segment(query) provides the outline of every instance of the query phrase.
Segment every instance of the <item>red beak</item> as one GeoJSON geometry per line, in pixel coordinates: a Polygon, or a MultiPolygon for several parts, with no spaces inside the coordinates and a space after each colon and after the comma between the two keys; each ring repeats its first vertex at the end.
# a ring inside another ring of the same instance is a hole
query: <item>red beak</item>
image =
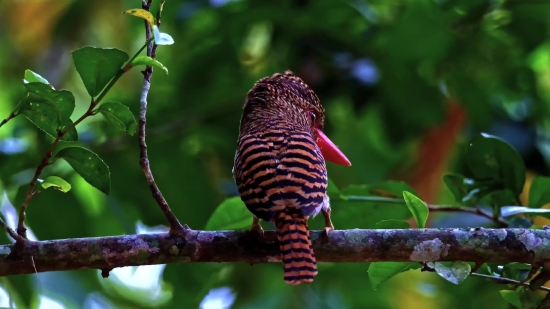
{"type": "Polygon", "coordinates": [[[338,164],[347,166],[351,166],[350,162],[347,158],[329,138],[320,130],[315,128],[316,133],[318,138],[317,139],[317,144],[320,149],[323,156],[325,160],[338,164]]]}

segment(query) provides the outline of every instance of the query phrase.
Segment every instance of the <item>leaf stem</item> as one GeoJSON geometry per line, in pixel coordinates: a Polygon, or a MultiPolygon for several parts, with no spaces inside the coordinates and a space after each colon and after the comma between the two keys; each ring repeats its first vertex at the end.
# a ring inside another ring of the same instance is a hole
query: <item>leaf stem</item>
{"type": "Polygon", "coordinates": [[[25,96],[19,101],[14,110],[14,111],[9,114],[7,118],[6,118],[0,122],[0,127],[1,127],[9,121],[15,117],[19,114],[19,110],[21,106],[22,103],[28,98],[29,94],[28,91],[25,96]]]}
{"type": "MultiPolygon", "coordinates": [[[[140,165],[144,173],[152,194],[154,198],[166,217],[170,225],[170,234],[177,235],[183,235],[188,228],[187,226],[183,227],[172,211],[166,200],[163,196],[153,177],[148,157],[146,139],[146,124],[147,102],[148,93],[150,88],[151,78],[153,71],[152,66],[146,66],[145,70],[143,71],[144,79],[140,101],[140,113],[138,133],[140,152],[140,165]]],[[[147,21],[144,21],[146,30],[146,41],[148,42],[147,55],[155,60],[157,44],[149,44],[152,42],[151,27],[147,21]]],[[[150,11],[152,0],[142,1],[142,8],[145,10],[150,11]]],[[[157,17],[157,22],[160,26],[161,11],[159,10],[157,17]]]]}
{"type": "MultiPolygon", "coordinates": [[[[490,213],[478,207],[474,208],[466,207],[462,206],[440,205],[433,205],[427,204],[429,210],[436,212],[460,212],[473,214],[481,216],[486,218],[504,227],[508,226],[508,222],[504,219],[500,217],[495,217],[490,213]]],[[[388,198],[373,196],[346,196],[344,200],[351,201],[364,201],[384,203],[405,204],[404,199],[394,198],[388,198]]]]}

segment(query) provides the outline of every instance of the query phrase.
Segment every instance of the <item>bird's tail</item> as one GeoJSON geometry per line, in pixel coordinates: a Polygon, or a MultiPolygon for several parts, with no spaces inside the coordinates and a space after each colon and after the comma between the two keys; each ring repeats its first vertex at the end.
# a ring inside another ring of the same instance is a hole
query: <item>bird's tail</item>
{"type": "Polygon", "coordinates": [[[276,230],[281,251],[284,269],[284,279],[286,283],[296,285],[302,283],[307,283],[312,282],[315,276],[318,272],[314,253],[312,249],[310,237],[307,224],[307,219],[299,209],[289,209],[276,213],[275,220],[276,230]]]}

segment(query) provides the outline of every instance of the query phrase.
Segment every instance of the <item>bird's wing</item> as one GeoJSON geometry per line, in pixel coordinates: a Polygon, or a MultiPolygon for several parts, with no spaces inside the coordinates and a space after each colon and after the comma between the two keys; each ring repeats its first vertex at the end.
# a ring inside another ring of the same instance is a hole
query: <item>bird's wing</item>
{"type": "Polygon", "coordinates": [[[308,216],[317,213],[325,198],[327,183],[326,169],[324,159],[310,134],[306,132],[292,132],[275,130],[267,132],[243,135],[239,140],[233,173],[235,180],[243,201],[249,210],[258,217],[270,221],[276,212],[289,208],[302,209],[303,213],[308,216]]]}

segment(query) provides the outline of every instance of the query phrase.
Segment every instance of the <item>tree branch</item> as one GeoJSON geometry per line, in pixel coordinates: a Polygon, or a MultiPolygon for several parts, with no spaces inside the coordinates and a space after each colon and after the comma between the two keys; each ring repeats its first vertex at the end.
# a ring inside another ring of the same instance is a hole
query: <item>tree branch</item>
{"type": "MultiPolygon", "coordinates": [[[[182,236],[186,229],[179,221],[172,211],[166,200],[163,196],[155,181],[151,170],[147,152],[146,135],[146,124],[147,102],[148,93],[150,88],[150,83],[153,72],[152,66],[147,66],[143,72],[144,78],[140,101],[140,113],[138,133],[140,152],[140,164],[147,180],[150,189],[154,198],[166,217],[170,224],[170,233],[182,236]]],[[[149,43],[147,49],[147,55],[154,59],[156,52],[156,45],[149,43]]],[[[151,41],[151,29],[150,24],[146,21],[144,21],[146,29],[146,41],[151,41]]],[[[152,0],[142,0],[142,8],[145,10],[150,11],[152,0]]],[[[160,11],[157,15],[157,22],[160,27],[160,11]]]]}
{"type": "MultiPolygon", "coordinates": [[[[35,273],[40,272],[85,269],[111,269],[117,267],[188,262],[240,262],[249,263],[280,262],[281,258],[275,232],[268,231],[264,234],[273,243],[265,243],[258,240],[256,234],[248,231],[196,231],[188,229],[184,237],[167,233],[56,240],[35,242],[27,241],[23,246],[14,251],[14,245],[0,245],[0,276],[35,273]]],[[[537,264],[550,262],[550,230],[508,229],[493,229],[474,228],[462,229],[340,230],[329,233],[329,241],[324,240],[319,231],[312,231],[312,242],[318,262],[353,262],[408,261],[426,262],[431,261],[452,261],[456,260],[478,262],[519,262],[537,264]]]]}

